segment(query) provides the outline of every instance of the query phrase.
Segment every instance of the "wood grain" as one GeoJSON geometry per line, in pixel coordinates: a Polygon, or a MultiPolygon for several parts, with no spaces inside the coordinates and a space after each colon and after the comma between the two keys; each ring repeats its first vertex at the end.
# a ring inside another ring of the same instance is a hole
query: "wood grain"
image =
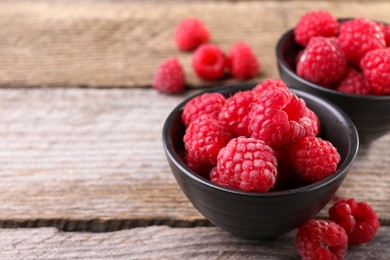
{"type": "MultiPolygon", "coordinates": [[[[173,226],[207,225],[207,221],[195,210],[180,190],[174,179],[164,155],[161,139],[162,126],[170,111],[187,96],[196,92],[191,91],[182,96],[169,96],[160,94],[152,89],[39,89],[0,89],[0,202],[0,226],[9,227],[55,226],[61,229],[68,230],[108,231],[147,225],[167,224],[173,226]]],[[[390,173],[390,134],[377,140],[369,147],[363,147],[343,185],[337,194],[340,198],[346,196],[368,201],[377,210],[383,224],[390,224],[390,173]]],[[[319,216],[325,216],[327,212],[322,212],[319,216]]]]}
{"type": "MultiPolygon", "coordinates": [[[[68,233],[59,232],[54,228],[24,229],[10,230],[4,229],[0,230],[0,245],[2,259],[138,259],[233,259],[300,259],[294,244],[295,231],[272,240],[257,241],[247,240],[232,236],[214,227],[181,228],[159,227],[147,227],[109,233],[68,233]]],[[[346,259],[387,259],[390,252],[390,239],[388,235],[390,227],[381,227],[376,236],[370,243],[359,246],[350,247],[347,253],[346,259]]]]}
{"type": "MultiPolygon", "coordinates": [[[[188,85],[192,87],[207,86],[221,83],[203,82],[196,77],[191,68],[191,53],[180,52],[175,48],[172,38],[174,28],[181,19],[190,16],[198,17],[206,23],[212,33],[212,42],[221,46],[226,52],[235,41],[244,40],[252,46],[262,65],[262,74],[252,81],[259,81],[265,78],[278,77],[275,60],[274,50],[277,40],[283,32],[294,26],[301,15],[310,10],[319,9],[329,10],[337,17],[361,16],[389,22],[390,1],[318,1],[314,4],[310,1],[276,1],[210,2],[156,2],[128,1],[57,1],[42,0],[38,1],[0,1],[0,86],[81,86],[104,87],[132,87],[150,86],[153,73],[158,64],[168,57],[177,57],[184,66],[188,85]]],[[[227,79],[224,83],[233,81],[227,79]]]]}

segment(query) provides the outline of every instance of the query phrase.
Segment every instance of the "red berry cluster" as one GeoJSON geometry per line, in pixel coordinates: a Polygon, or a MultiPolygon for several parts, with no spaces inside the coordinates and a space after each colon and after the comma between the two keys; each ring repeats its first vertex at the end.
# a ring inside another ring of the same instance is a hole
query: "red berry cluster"
{"type": "Polygon", "coordinates": [[[354,245],[366,243],[373,239],[379,227],[378,217],[374,210],[365,202],[359,202],[352,198],[348,199],[339,199],[329,210],[329,220],[316,220],[312,219],[298,229],[296,236],[296,245],[299,253],[303,259],[311,260],[320,259],[342,259],[346,256],[348,245],[354,245]]]}
{"type": "Polygon", "coordinates": [[[378,95],[390,95],[390,26],[364,18],[358,18],[346,21],[338,22],[336,18],[329,12],[322,10],[307,13],[301,17],[296,26],[294,32],[296,42],[305,47],[303,51],[298,54],[296,62],[296,71],[298,75],[307,80],[325,87],[337,90],[346,93],[365,95],[371,94],[378,95]]]}
{"type": "MultiPolygon", "coordinates": [[[[209,31],[203,22],[195,18],[186,18],[178,24],[174,34],[174,41],[178,49],[184,51],[194,51],[192,58],[192,67],[197,76],[202,79],[210,81],[222,79],[228,72],[231,77],[243,80],[249,79],[258,75],[261,69],[260,64],[255,54],[250,46],[246,43],[242,41],[235,43],[226,55],[218,45],[209,43],[211,38],[209,31]]],[[[152,86],[162,92],[172,94],[179,93],[184,90],[185,80],[183,69],[177,58],[171,58],[160,64],[155,73],[152,86]]]]}
{"type": "Polygon", "coordinates": [[[227,98],[218,93],[208,93],[197,96],[188,102],[183,109],[182,119],[186,127],[186,131],[183,139],[186,151],[185,158],[187,165],[194,171],[215,183],[226,187],[248,191],[266,192],[270,190],[278,190],[292,188],[321,180],[335,172],[340,161],[340,156],[333,145],[317,136],[320,130],[320,122],[314,112],[308,108],[303,100],[290,91],[281,80],[266,80],[251,90],[239,92],[227,98]]]}

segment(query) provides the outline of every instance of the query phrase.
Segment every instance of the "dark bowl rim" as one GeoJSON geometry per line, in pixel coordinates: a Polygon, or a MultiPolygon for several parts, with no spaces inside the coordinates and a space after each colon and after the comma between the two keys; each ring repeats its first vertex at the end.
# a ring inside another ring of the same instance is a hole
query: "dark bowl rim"
{"type": "Polygon", "coordinates": [[[351,132],[349,135],[351,138],[350,142],[351,146],[349,148],[345,159],[339,167],[334,173],[322,180],[299,188],[280,191],[258,192],[249,192],[227,188],[214,183],[202,177],[187,167],[176,152],[172,143],[168,137],[168,132],[174,118],[180,113],[187,102],[193,98],[204,93],[222,92],[228,89],[232,92],[243,91],[252,89],[256,84],[249,83],[238,84],[215,87],[201,91],[187,98],[176,106],[167,117],[164,124],[162,134],[163,147],[166,154],[169,159],[180,171],[183,174],[199,183],[212,189],[216,189],[224,192],[243,196],[264,198],[271,197],[280,197],[313,192],[331,184],[344,177],[347,173],[353,162],[356,157],[359,147],[359,139],[357,130],[351,119],[337,106],[321,97],[316,96],[312,94],[289,86],[290,89],[304,99],[305,95],[317,102],[321,103],[321,105],[333,110],[341,116],[347,123],[351,132]]]}
{"type": "MultiPolygon", "coordinates": [[[[283,57],[281,49],[286,40],[286,38],[294,34],[294,28],[292,28],[283,33],[279,39],[277,43],[275,48],[277,59],[278,64],[282,67],[283,70],[296,80],[301,82],[314,89],[318,91],[337,96],[349,98],[357,100],[364,100],[377,101],[390,100],[390,95],[365,95],[345,93],[324,87],[306,80],[295,73],[290,67],[287,62],[283,57]]],[[[351,18],[340,18],[339,21],[343,21],[353,19],[351,18]]]]}

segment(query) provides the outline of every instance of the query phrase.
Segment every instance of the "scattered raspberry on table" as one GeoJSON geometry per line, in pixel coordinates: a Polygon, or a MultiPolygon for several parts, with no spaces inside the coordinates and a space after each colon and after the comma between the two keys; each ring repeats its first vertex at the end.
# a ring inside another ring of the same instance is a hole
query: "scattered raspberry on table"
{"type": "Polygon", "coordinates": [[[242,79],[243,80],[252,78],[258,75],[260,71],[260,64],[255,54],[250,46],[246,42],[241,41],[241,42],[236,43],[231,47],[227,56],[230,73],[234,78],[242,79]]]}
{"type": "Polygon", "coordinates": [[[185,78],[183,69],[179,61],[175,58],[171,58],[161,63],[157,69],[155,73],[152,85],[154,88],[162,92],[170,94],[174,94],[182,92],[184,90],[185,78]]]}
{"type": "Polygon", "coordinates": [[[349,245],[350,244],[354,245],[359,244],[366,243],[373,239],[379,226],[379,221],[377,215],[370,205],[365,202],[359,202],[352,198],[348,199],[341,199],[336,202],[329,210],[329,219],[342,226],[345,230],[348,236],[349,245]]]}
{"type": "Polygon", "coordinates": [[[209,44],[205,44],[197,48],[193,55],[192,60],[192,65],[195,72],[201,79],[212,81],[221,79],[225,74],[227,66],[227,61],[226,57],[224,53],[217,45],[209,44]]]}
{"type": "Polygon", "coordinates": [[[174,36],[174,40],[177,46],[181,50],[189,51],[195,49],[202,44],[210,42],[210,34],[206,26],[203,22],[196,18],[186,18],[179,23],[175,31],[174,36]]]}
{"type": "Polygon", "coordinates": [[[307,260],[330,259],[339,260],[343,259],[347,252],[348,246],[348,237],[343,227],[331,221],[325,220],[309,220],[308,222],[299,228],[296,237],[296,245],[299,253],[303,259],[307,260]]]}

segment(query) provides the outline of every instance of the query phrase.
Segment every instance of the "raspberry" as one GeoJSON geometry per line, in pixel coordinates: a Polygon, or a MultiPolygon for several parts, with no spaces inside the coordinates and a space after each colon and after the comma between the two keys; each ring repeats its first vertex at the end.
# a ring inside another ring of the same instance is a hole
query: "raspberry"
{"type": "Polygon", "coordinates": [[[306,130],[304,126],[299,123],[300,116],[304,116],[306,110],[306,106],[303,100],[299,99],[287,89],[282,89],[284,88],[265,92],[252,107],[251,111],[248,115],[250,123],[248,129],[251,137],[263,140],[267,144],[274,148],[283,145],[289,145],[310,134],[306,130]]]}
{"type": "Polygon", "coordinates": [[[210,41],[210,37],[209,32],[207,28],[204,23],[199,20],[195,18],[186,18],[179,23],[175,31],[174,36],[174,40],[177,46],[181,50],[192,50],[196,48],[201,44],[206,43],[210,41]]]}
{"type": "Polygon", "coordinates": [[[217,80],[222,78],[225,72],[225,69],[227,65],[227,61],[224,53],[218,46],[210,44],[204,44],[198,48],[193,55],[192,60],[192,65],[195,72],[201,79],[208,80],[217,80]]]}
{"type": "Polygon", "coordinates": [[[216,171],[211,173],[211,181],[226,187],[247,191],[266,192],[272,188],[276,182],[277,172],[277,160],[272,149],[262,141],[253,138],[239,137],[231,140],[225,148],[221,149],[218,155],[217,167],[216,171]]]}
{"type": "Polygon", "coordinates": [[[320,130],[320,122],[318,117],[317,116],[311,109],[307,108],[306,109],[304,116],[297,121],[299,124],[303,126],[308,136],[316,136],[319,134],[320,130]]]}
{"type": "Polygon", "coordinates": [[[348,199],[341,199],[336,202],[329,210],[329,218],[333,221],[342,226],[345,230],[348,236],[349,244],[360,244],[365,243],[371,240],[375,236],[376,232],[379,227],[378,217],[373,209],[365,202],[359,202],[352,198],[348,199]]]}
{"type": "Polygon", "coordinates": [[[336,171],[337,165],[340,161],[340,156],[335,147],[329,142],[322,139],[318,137],[305,137],[292,145],[290,148],[290,157],[293,167],[296,171],[306,182],[311,183],[322,180],[323,179],[336,171]]]}
{"type": "Polygon", "coordinates": [[[231,97],[227,99],[219,114],[219,119],[233,134],[238,135],[249,136],[248,130],[249,120],[248,115],[251,109],[253,104],[256,100],[256,98],[252,91],[246,91],[242,92],[238,92],[231,97]]]}
{"type": "Polygon", "coordinates": [[[361,66],[363,73],[371,87],[374,94],[383,95],[390,95],[390,48],[386,48],[384,49],[379,49],[368,52],[365,56],[361,61],[361,66]]]}
{"type": "Polygon", "coordinates": [[[215,165],[217,161],[217,156],[220,149],[226,146],[226,145],[232,137],[225,127],[216,119],[208,115],[202,115],[191,122],[187,129],[183,138],[184,143],[186,151],[187,151],[186,158],[193,166],[194,168],[206,165],[215,165]]]}
{"type": "Polygon", "coordinates": [[[227,58],[230,71],[230,73],[233,77],[244,80],[247,79],[252,78],[258,75],[260,71],[260,65],[257,59],[255,54],[249,45],[244,42],[238,42],[232,46],[230,50],[227,58]]]}
{"type": "Polygon", "coordinates": [[[351,68],[343,80],[338,84],[337,89],[337,90],[341,92],[353,94],[366,95],[370,94],[370,87],[367,83],[362,74],[351,68]]]}
{"type": "Polygon", "coordinates": [[[386,47],[383,33],[380,26],[374,22],[368,19],[362,18],[356,18],[356,19],[342,23],[340,27],[340,33],[338,39],[339,44],[346,55],[347,59],[353,63],[358,64],[360,61],[368,51],[386,47]]]}
{"type": "Polygon", "coordinates": [[[302,16],[298,22],[295,28],[294,33],[296,42],[304,46],[306,46],[312,37],[322,36],[325,37],[332,37],[337,35],[339,29],[339,25],[337,19],[330,13],[326,11],[322,10],[315,11],[309,12],[302,16]]]}
{"type": "Polygon", "coordinates": [[[307,46],[297,64],[297,74],[302,77],[312,82],[325,86],[329,85],[338,81],[343,77],[347,70],[347,61],[345,56],[337,42],[334,38],[315,37],[310,40],[307,46]]]}
{"type": "Polygon", "coordinates": [[[218,115],[226,100],[224,96],[219,93],[206,93],[195,97],[185,104],[182,115],[182,120],[186,127],[195,119],[201,115],[208,114],[218,119],[218,115]]]}
{"type": "Polygon", "coordinates": [[[255,86],[256,87],[252,89],[253,93],[257,95],[261,95],[265,92],[268,91],[272,91],[278,89],[285,89],[287,90],[288,88],[283,81],[282,81],[278,79],[266,79],[261,83],[255,86]]]}
{"type": "Polygon", "coordinates": [[[181,65],[176,58],[172,58],[167,60],[160,64],[155,73],[152,85],[154,88],[162,92],[171,94],[180,93],[184,88],[185,78],[183,70],[181,65]]]}
{"type": "Polygon", "coordinates": [[[339,260],[343,259],[347,252],[348,244],[348,238],[344,229],[334,222],[325,220],[309,220],[308,222],[299,228],[296,237],[296,245],[300,255],[304,260],[330,259],[339,260]]]}

